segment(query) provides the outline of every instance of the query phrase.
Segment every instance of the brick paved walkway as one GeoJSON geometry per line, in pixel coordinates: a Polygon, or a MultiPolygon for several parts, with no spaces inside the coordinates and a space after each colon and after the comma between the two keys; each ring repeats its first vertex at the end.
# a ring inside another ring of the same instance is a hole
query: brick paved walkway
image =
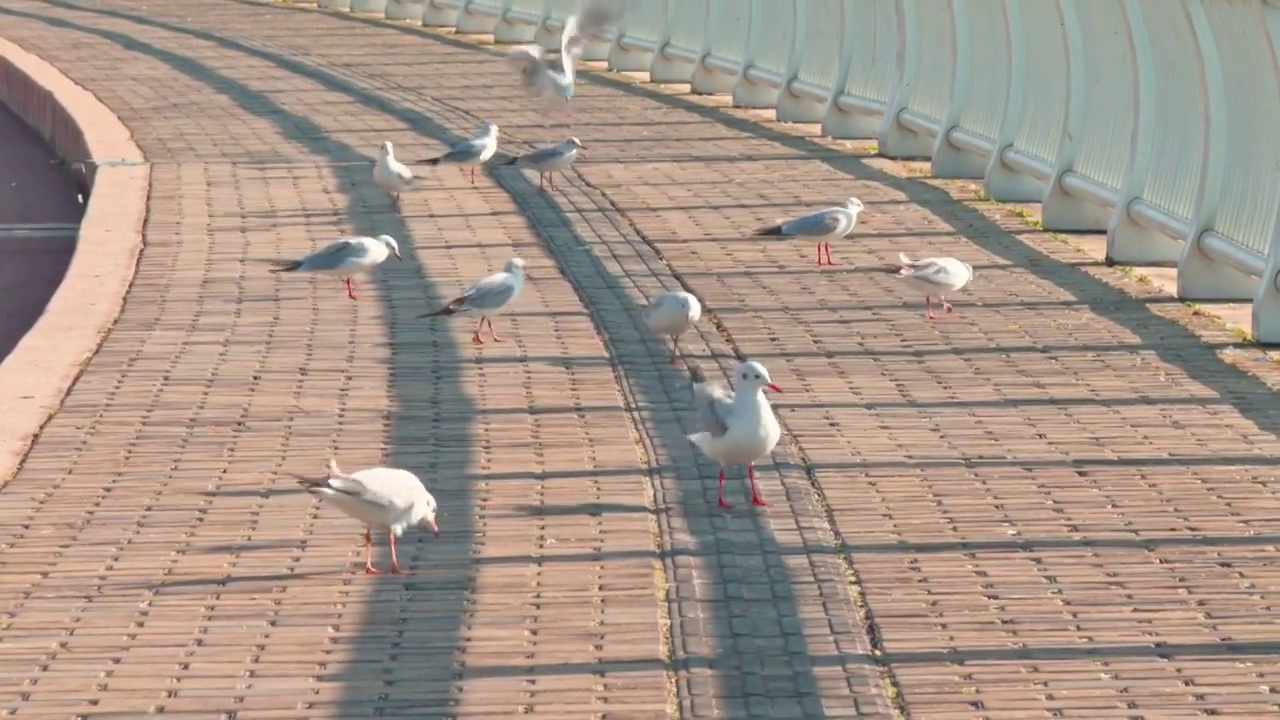
{"type": "Polygon", "coordinates": [[[354,18],[225,0],[11,2],[0,9],[7,36],[50,59],[120,113],[155,166],[146,251],[122,320],[1,498],[0,711],[27,717],[355,718],[360,717],[707,717],[1164,718],[1187,712],[1263,717],[1280,707],[1274,603],[1280,595],[1275,489],[1280,413],[1267,386],[1220,359],[1210,344],[1111,286],[1071,248],[1036,236],[1021,240],[924,184],[900,181],[861,163],[614,78],[594,78],[575,101],[574,133],[592,149],[556,193],[538,193],[535,177],[497,170],[472,188],[458,171],[423,168],[425,190],[406,195],[403,220],[369,181],[370,159],[381,139],[393,139],[403,157],[425,157],[483,117],[522,142],[561,139],[524,101],[491,93],[513,83],[491,50],[354,18]],[[689,351],[727,367],[737,349],[770,366],[791,438],[762,475],[769,511],[716,511],[714,471],[682,437],[693,426],[684,379],[638,327],[635,302],[684,282],[715,310],[689,351]],[[357,576],[358,527],[272,473],[316,470],[333,449],[348,468],[386,461],[422,471],[445,508],[442,538],[407,537],[402,558],[420,571],[407,578],[357,576]],[[302,251],[344,229],[405,237],[405,263],[390,263],[351,304],[337,283],[270,276],[252,259],[302,251]],[[533,286],[498,328],[515,342],[473,349],[466,325],[415,321],[414,316],[514,253],[528,259],[533,286]],[[745,242],[743,230],[810,204],[852,195],[868,204],[863,238],[833,249],[841,268],[816,272],[807,246],[745,242]],[[930,326],[876,265],[941,246],[970,259],[980,276],[952,319],[930,326]]]}

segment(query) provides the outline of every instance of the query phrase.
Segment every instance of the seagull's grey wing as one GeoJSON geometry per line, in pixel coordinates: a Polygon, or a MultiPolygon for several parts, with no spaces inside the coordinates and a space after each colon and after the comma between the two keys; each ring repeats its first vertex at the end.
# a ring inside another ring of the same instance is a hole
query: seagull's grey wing
{"type": "Polygon", "coordinates": [[[376,506],[388,508],[406,508],[412,505],[419,493],[413,485],[405,481],[397,475],[358,478],[354,476],[329,477],[329,486],[335,490],[376,506]]]}
{"type": "Polygon", "coordinates": [[[483,152],[482,143],[474,139],[462,142],[455,145],[439,159],[442,161],[447,162],[468,162],[478,160],[481,156],[483,152]]]}
{"type": "Polygon", "coordinates": [[[522,83],[528,92],[534,93],[543,82],[548,70],[548,65],[541,47],[536,45],[528,45],[515,48],[508,55],[506,59],[509,65],[520,72],[522,83]]]}
{"type": "Polygon", "coordinates": [[[699,414],[700,421],[703,429],[714,437],[721,437],[727,432],[729,419],[732,412],[734,393],[720,383],[703,383],[694,385],[694,402],[699,414]]]}
{"type": "Polygon", "coordinates": [[[824,210],[783,222],[781,228],[784,234],[792,236],[807,237],[824,237],[839,232],[842,226],[842,218],[839,212],[834,210],[824,210]]]}
{"type": "Polygon", "coordinates": [[[525,154],[519,158],[520,161],[531,165],[536,165],[552,161],[560,158],[567,154],[568,151],[565,147],[557,145],[536,149],[525,154]]]}
{"type": "Polygon", "coordinates": [[[517,289],[512,277],[506,273],[500,273],[488,277],[478,282],[466,291],[461,297],[460,310],[494,310],[500,308],[513,298],[517,289]]]}
{"type": "Polygon", "coordinates": [[[339,268],[344,263],[354,258],[362,256],[366,252],[366,248],[362,242],[363,238],[344,238],[301,260],[301,270],[330,270],[339,268]]]}
{"type": "Polygon", "coordinates": [[[955,278],[955,273],[944,263],[940,262],[936,259],[931,258],[915,262],[904,275],[919,281],[933,285],[944,286],[951,284],[955,278]]]}

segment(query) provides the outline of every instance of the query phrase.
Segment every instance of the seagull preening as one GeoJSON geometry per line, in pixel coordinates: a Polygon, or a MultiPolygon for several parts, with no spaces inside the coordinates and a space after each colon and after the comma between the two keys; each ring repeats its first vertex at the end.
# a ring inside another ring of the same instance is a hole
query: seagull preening
{"type": "Polygon", "coordinates": [[[670,359],[672,364],[678,364],[679,337],[694,326],[701,317],[702,311],[700,303],[696,296],[684,291],[667,291],[655,296],[644,310],[642,314],[647,326],[654,332],[672,338],[672,347],[670,359]]]}
{"type": "Polygon", "coordinates": [[[687,436],[705,455],[720,464],[718,504],[724,508],[733,508],[722,496],[726,465],[747,465],[752,492],[752,505],[767,506],[759,493],[754,474],[754,462],[772,451],[781,438],[781,428],[765,395],[765,390],[783,392],[771,380],[766,369],[756,361],[743,361],[735,371],[736,393],[721,383],[708,382],[707,377],[696,363],[689,363],[689,372],[693,385],[694,404],[698,410],[703,431],[687,436]]]}
{"type": "Polygon", "coordinates": [[[375,237],[352,237],[340,239],[319,251],[296,261],[272,261],[279,266],[272,269],[273,273],[290,272],[317,273],[344,276],[348,297],[356,300],[351,277],[368,272],[383,262],[393,254],[398,260],[402,260],[396,240],[386,234],[375,237]]]}
{"type": "Polygon", "coordinates": [[[504,270],[481,279],[439,310],[417,316],[418,319],[439,316],[448,316],[461,313],[476,312],[480,313],[480,318],[473,336],[473,343],[480,344],[484,342],[479,333],[487,321],[492,340],[496,342],[501,342],[494,329],[490,316],[499,312],[517,297],[525,281],[525,262],[519,258],[512,258],[505,263],[504,270]]]}
{"type": "Polygon", "coordinates": [[[548,146],[541,147],[524,154],[503,162],[503,166],[520,165],[526,165],[536,170],[539,174],[539,189],[543,188],[544,175],[547,179],[551,189],[555,189],[553,173],[568,168],[576,159],[579,149],[587,149],[576,137],[569,137],[563,142],[548,146]]]}
{"type": "Polygon", "coordinates": [[[389,141],[384,141],[381,146],[379,158],[374,166],[373,177],[375,184],[392,195],[396,209],[400,211],[400,193],[410,187],[414,178],[409,168],[401,163],[395,158],[393,144],[389,141]]]}
{"type": "Polygon", "coordinates": [[[904,253],[899,253],[900,266],[893,274],[926,295],[927,317],[932,320],[939,319],[933,309],[932,296],[937,295],[946,314],[950,314],[953,310],[951,305],[946,301],[945,296],[960,291],[973,279],[973,271],[971,266],[953,257],[936,257],[913,261],[904,253]]]}
{"type": "Polygon", "coordinates": [[[429,165],[452,164],[457,165],[463,169],[470,168],[471,185],[475,186],[475,177],[476,167],[488,161],[497,152],[499,128],[496,124],[489,122],[481,122],[478,127],[480,131],[480,135],[453,145],[449,151],[438,157],[426,161],[429,165]]]}
{"type": "Polygon", "coordinates": [[[403,574],[396,553],[396,540],[407,528],[424,524],[430,527],[435,536],[440,536],[436,520],[437,502],[417,476],[406,470],[383,467],[377,467],[346,474],[341,471],[332,457],[328,463],[326,476],[312,478],[294,474],[290,474],[311,493],[324,498],[335,505],[344,513],[365,524],[365,571],[368,575],[381,573],[372,563],[372,531],[375,527],[388,533],[391,557],[391,574],[403,574]]]}
{"type": "Polygon", "coordinates": [[[830,253],[829,240],[846,237],[855,228],[859,214],[865,208],[859,199],[851,197],[841,205],[825,209],[801,216],[781,221],[775,225],[758,230],[755,236],[780,236],[812,239],[817,242],[818,265],[823,266],[823,254],[825,249],[826,264],[834,265],[830,253]]]}

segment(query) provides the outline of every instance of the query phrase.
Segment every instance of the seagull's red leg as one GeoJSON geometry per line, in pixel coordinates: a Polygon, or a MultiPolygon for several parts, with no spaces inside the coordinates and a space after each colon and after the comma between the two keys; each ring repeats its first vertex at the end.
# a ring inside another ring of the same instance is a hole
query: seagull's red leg
{"type": "Polygon", "coordinates": [[[540,172],[539,173],[539,188],[541,191],[544,187],[544,173],[540,172]]]}
{"type": "Polygon", "coordinates": [[[946,314],[950,314],[953,312],[953,308],[951,304],[947,302],[941,297],[943,307],[946,314]]]}
{"type": "Polygon", "coordinates": [[[752,505],[757,506],[766,506],[769,504],[762,499],[759,493],[755,478],[753,464],[748,464],[748,474],[752,491],[752,505]]]}
{"type": "Polygon", "coordinates": [[[824,264],[822,254],[821,242],[818,242],[816,246],[817,256],[817,262],[818,266],[822,266],[824,264]]]}
{"type": "Polygon", "coordinates": [[[473,186],[476,184],[475,179],[476,170],[475,166],[472,166],[470,172],[470,179],[473,186]]]}
{"type": "Polygon", "coordinates": [[[834,265],[833,261],[830,254],[830,246],[829,242],[823,243],[823,248],[825,252],[827,265],[834,265]]]}
{"type": "Polygon", "coordinates": [[[350,277],[346,277],[345,281],[347,293],[349,298],[353,300],[358,299],[354,292],[352,281],[350,277]]]}
{"type": "Polygon", "coordinates": [[[476,344],[483,344],[484,342],[480,334],[485,318],[481,317],[473,334],[472,342],[476,344]]]}
{"type": "Polygon", "coordinates": [[[933,309],[931,298],[928,294],[926,297],[927,317],[932,320],[937,320],[938,318],[933,309]]]}
{"type": "Polygon", "coordinates": [[[551,190],[555,190],[556,188],[554,180],[554,174],[548,172],[548,183],[551,190]]]}
{"type": "Polygon", "coordinates": [[[723,467],[721,467],[718,479],[719,490],[718,497],[718,505],[723,508],[732,509],[733,506],[726,501],[723,496],[723,487],[725,479],[725,472],[723,467]]]}
{"type": "Polygon", "coordinates": [[[407,574],[399,565],[396,550],[396,537],[393,531],[389,533],[389,538],[391,557],[391,565],[390,572],[393,574],[407,574]]]}
{"type": "Polygon", "coordinates": [[[496,342],[502,342],[503,340],[497,335],[492,322],[491,318],[486,317],[485,320],[488,324],[492,340],[496,342]]]}
{"type": "Polygon", "coordinates": [[[672,346],[670,358],[671,365],[678,365],[679,361],[678,352],[679,352],[678,341],[678,335],[672,337],[672,346]]]}
{"type": "Polygon", "coordinates": [[[365,553],[366,559],[365,574],[380,574],[380,571],[373,566],[372,561],[372,537],[371,532],[367,527],[365,535],[365,553]]]}

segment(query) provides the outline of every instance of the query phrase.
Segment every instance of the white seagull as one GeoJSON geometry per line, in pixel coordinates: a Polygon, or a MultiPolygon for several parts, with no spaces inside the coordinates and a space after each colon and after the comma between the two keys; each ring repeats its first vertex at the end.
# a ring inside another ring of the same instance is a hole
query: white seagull
{"type": "Polygon", "coordinates": [[[571,16],[566,22],[562,38],[560,63],[561,67],[557,68],[546,56],[545,52],[541,46],[534,44],[525,45],[514,48],[507,56],[508,63],[519,72],[526,92],[530,97],[554,99],[559,96],[566,105],[574,94],[576,74],[574,66],[575,53],[566,42],[571,31],[576,33],[576,17],[571,16]]]}
{"type": "Polygon", "coordinates": [[[677,364],[679,348],[678,342],[680,335],[692,328],[700,319],[702,312],[700,303],[696,296],[684,291],[666,291],[653,298],[643,312],[643,317],[648,327],[654,332],[672,338],[671,364],[677,364]]]}
{"type": "Polygon", "coordinates": [[[339,470],[335,459],[329,459],[326,476],[311,478],[294,474],[290,474],[311,493],[332,502],[344,513],[365,524],[365,573],[370,574],[380,573],[372,564],[372,529],[376,527],[388,533],[391,556],[391,574],[403,574],[396,553],[396,540],[407,528],[424,524],[430,527],[435,536],[440,536],[436,520],[437,502],[415,474],[406,470],[383,467],[377,467],[346,474],[339,470]]]}
{"type": "Polygon", "coordinates": [[[439,316],[448,316],[460,313],[476,312],[480,313],[480,318],[473,336],[473,342],[480,345],[484,342],[479,333],[487,321],[493,342],[501,342],[494,329],[490,316],[499,312],[519,295],[525,280],[525,261],[519,258],[512,258],[505,263],[503,271],[492,274],[480,280],[468,288],[458,297],[450,301],[440,310],[419,315],[418,319],[439,316]]]}
{"type": "Polygon", "coordinates": [[[823,251],[825,250],[826,264],[834,265],[830,255],[829,240],[846,237],[855,228],[860,212],[865,208],[859,199],[850,197],[841,205],[821,210],[805,215],[781,221],[777,224],[756,231],[755,236],[776,236],[806,238],[817,241],[818,265],[823,266],[823,251]]]}
{"type": "Polygon", "coordinates": [[[927,318],[934,320],[939,318],[933,311],[932,296],[937,295],[946,314],[950,314],[953,310],[951,304],[946,301],[945,296],[960,291],[973,279],[973,271],[971,266],[953,257],[936,257],[913,261],[904,253],[899,253],[899,259],[901,266],[893,275],[902,279],[909,285],[926,295],[927,318]]]}
{"type": "Polygon", "coordinates": [[[608,25],[621,17],[621,9],[618,3],[605,0],[589,0],[583,4],[579,13],[570,16],[565,20],[560,39],[560,56],[558,62],[548,59],[542,47],[536,44],[525,45],[513,49],[507,56],[508,63],[520,73],[527,94],[531,97],[553,100],[558,97],[567,105],[575,90],[576,79],[575,62],[583,53],[589,41],[602,39],[608,25]]]}
{"type": "Polygon", "coordinates": [[[526,165],[536,170],[539,174],[539,186],[542,190],[544,176],[548,179],[551,189],[555,190],[553,173],[568,168],[576,159],[579,149],[587,149],[576,137],[569,137],[563,142],[539,148],[501,163],[505,166],[518,165],[526,165]]]}
{"type": "Polygon", "coordinates": [[[482,122],[478,125],[480,135],[453,145],[449,151],[442,155],[427,161],[429,165],[452,164],[457,165],[464,169],[470,168],[471,185],[475,186],[475,175],[476,167],[488,161],[497,152],[499,128],[496,124],[489,122],[482,122]]]}
{"type": "Polygon", "coordinates": [[[329,274],[344,277],[348,296],[352,300],[356,300],[351,279],[355,275],[367,273],[394,254],[398,260],[402,260],[396,240],[386,234],[375,237],[350,237],[340,239],[317,252],[295,261],[279,260],[273,261],[278,267],[271,269],[272,273],[295,272],[329,274]]]}
{"type": "Polygon", "coordinates": [[[783,392],[772,382],[767,371],[758,361],[743,361],[735,371],[736,393],[720,383],[710,383],[698,365],[691,363],[689,367],[695,405],[704,431],[687,436],[705,455],[720,464],[718,505],[724,508],[733,508],[722,496],[726,465],[747,465],[752,491],[752,505],[767,506],[756,486],[753,463],[771,452],[781,438],[781,428],[763,391],[783,392]]]}
{"type": "Polygon", "coordinates": [[[410,187],[414,178],[409,168],[401,163],[395,158],[393,144],[389,141],[384,141],[381,146],[379,158],[374,167],[373,178],[376,185],[392,195],[396,209],[400,211],[400,193],[410,187]]]}

